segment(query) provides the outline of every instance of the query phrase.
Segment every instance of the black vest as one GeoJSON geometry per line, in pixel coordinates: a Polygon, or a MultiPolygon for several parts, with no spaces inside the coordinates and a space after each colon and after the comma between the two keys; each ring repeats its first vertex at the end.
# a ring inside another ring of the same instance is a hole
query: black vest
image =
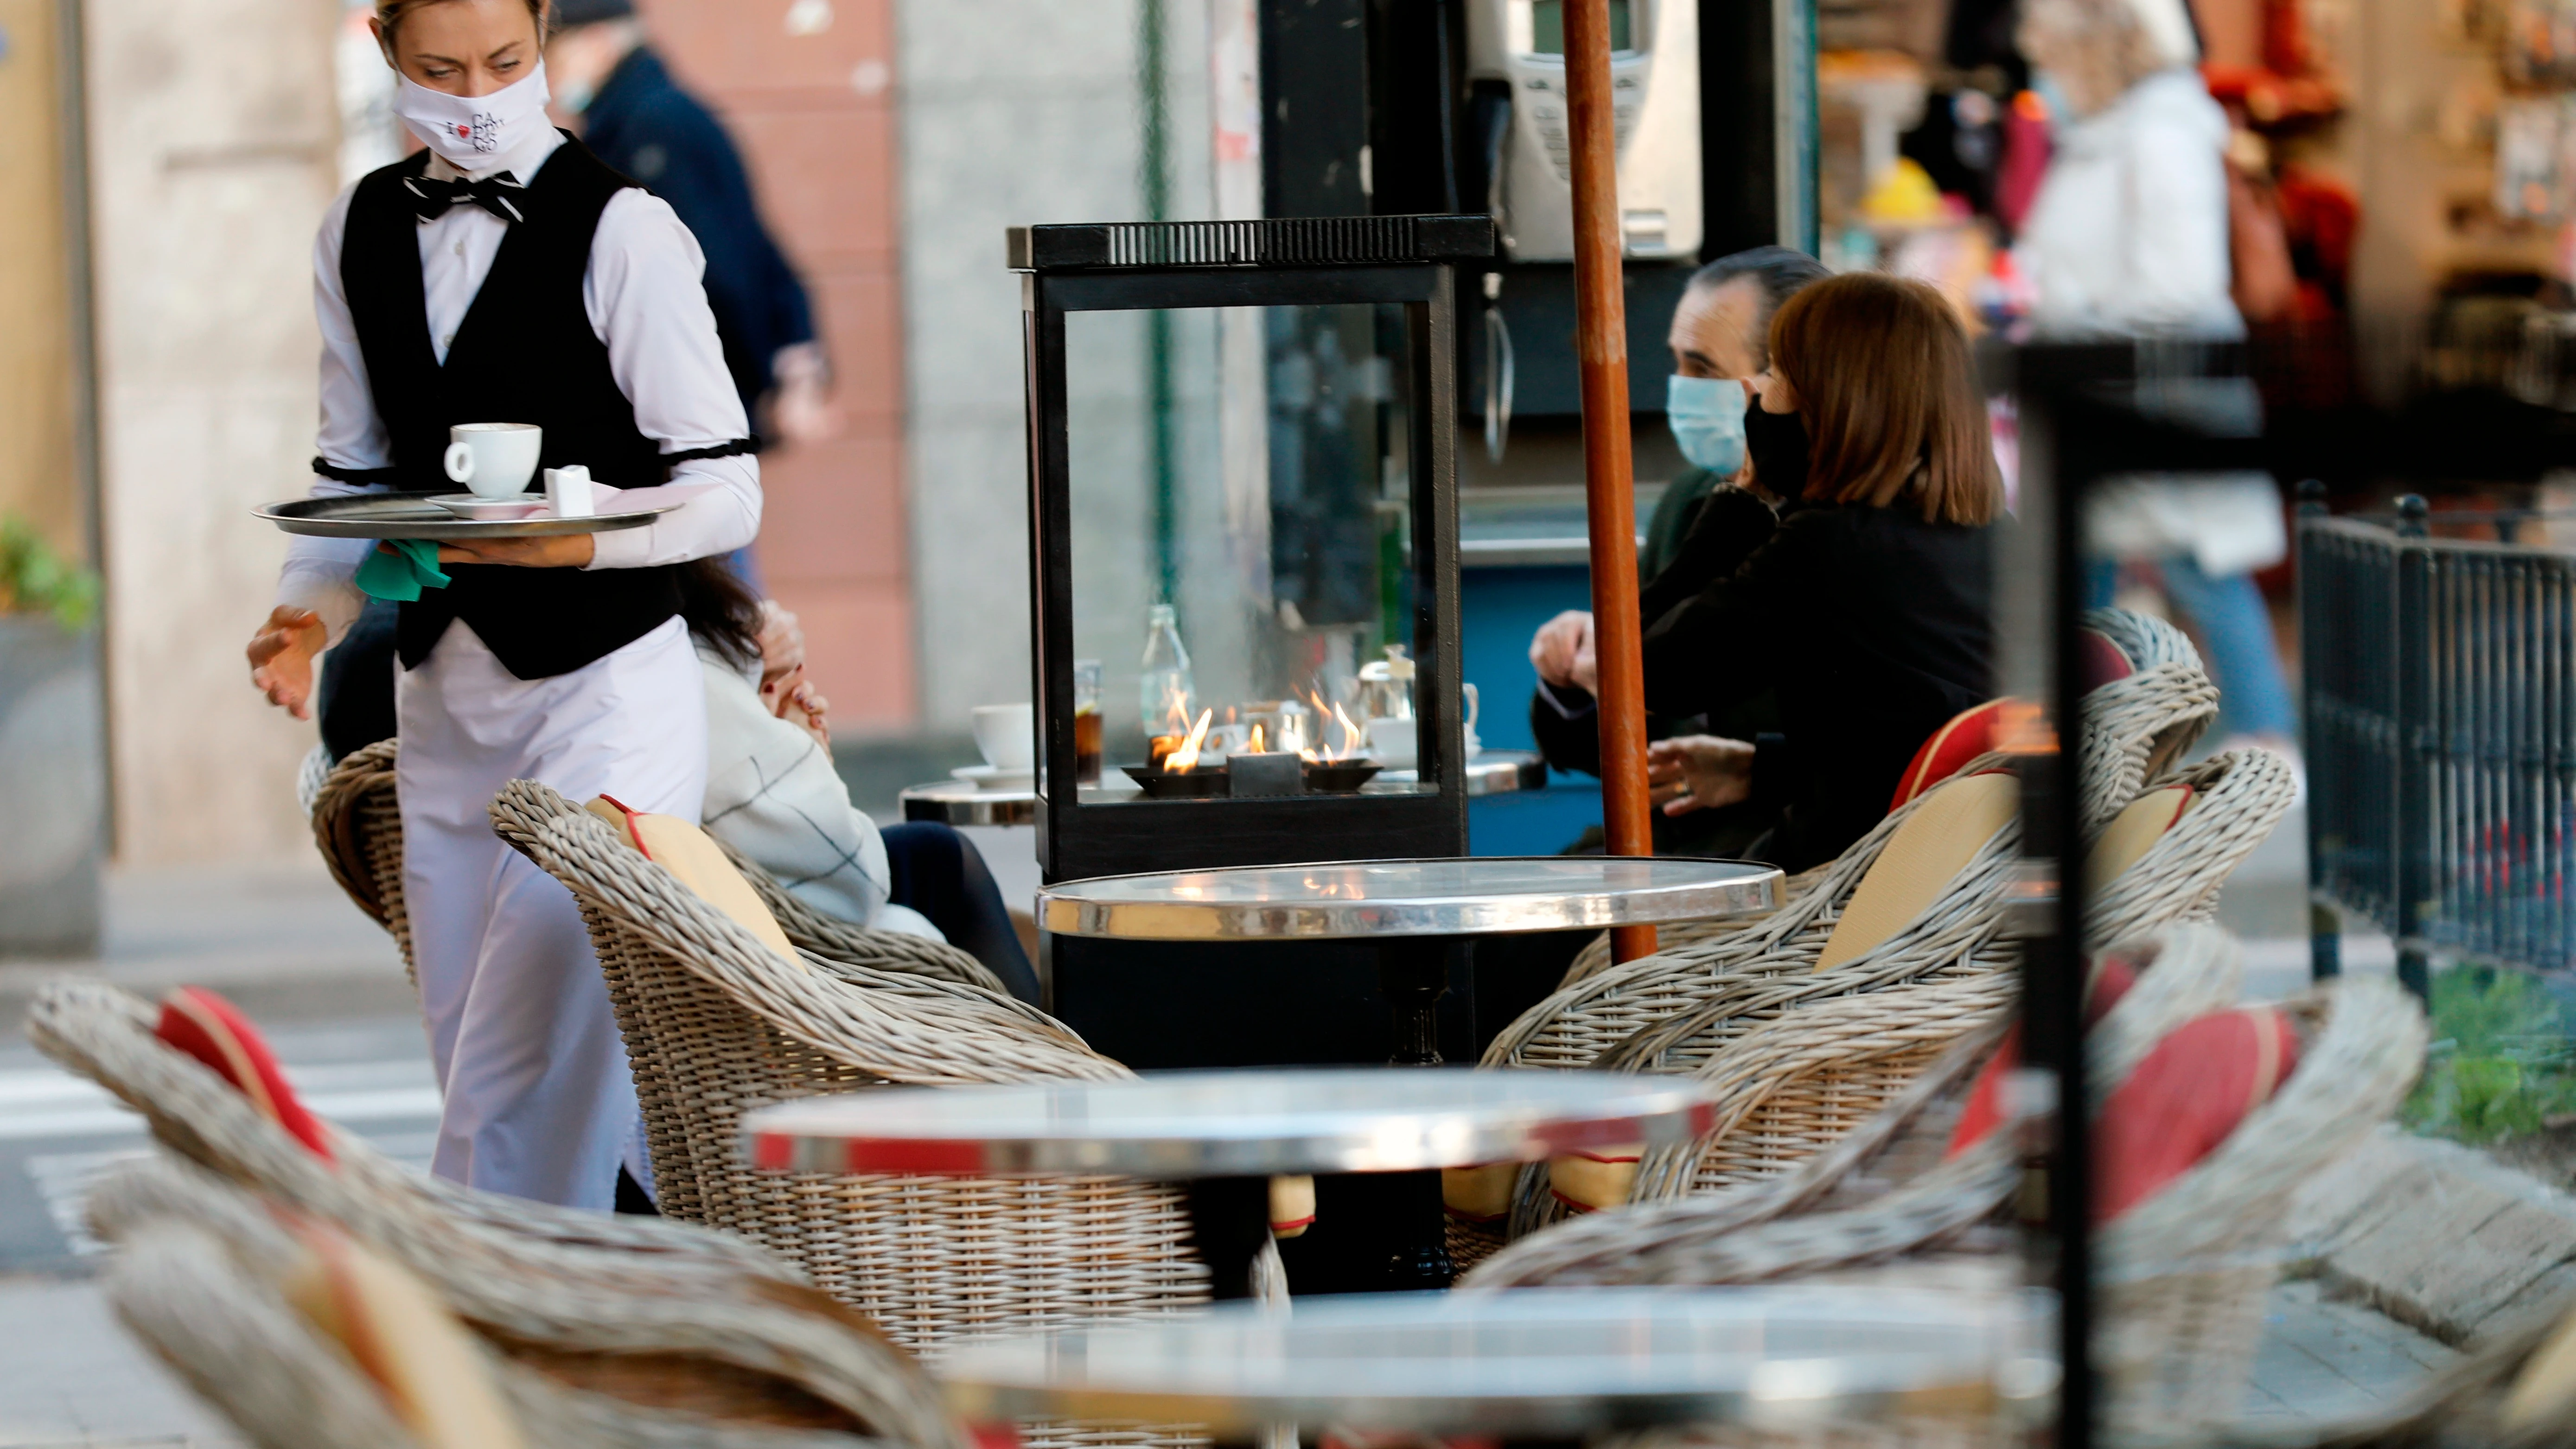
{"type": "MultiPolygon", "coordinates": [[[[453,492],[442,463],[451,425],[472,422],[532,422],[543,429],[541,468],[585,464],[596,481],[623,488],[658,486],[667,480],[668,461],[638,427],[585,311],[583,285],[597,220],[616,191],[636,184],[611,170],[569,136],[541,167],[521,204],[527,219],[512,224],[441,365],[428,336],[416,214],[400,182],[426,167],[426,151],[364,177],[351,195],[340,271],[376,408],[391,440],[393,487],[453,492]]],[[[680,611],[675,567],[598,570],[449,564],[450,584],[400,606],[395,646],[405,668],[416,668],[431,652],[453,618],[464,618],[512,675],[529,680],[572,672],[639,638],[680,611]]]]}

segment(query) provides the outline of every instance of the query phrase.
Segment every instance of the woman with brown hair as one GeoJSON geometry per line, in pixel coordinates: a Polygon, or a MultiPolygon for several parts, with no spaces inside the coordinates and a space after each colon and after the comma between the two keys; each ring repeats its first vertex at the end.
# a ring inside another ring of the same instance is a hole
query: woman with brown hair
{"type": "Polygon", "coordinates": [[[1777,690],[1784,730],[1748,742],[1696,736],[1658,742],[1651,757],[1658,796],[1670,814],[1750,800],[1780,809],[1780,822],[1756,853],[1792,871],[1830,859],[1874,826],[1915,748],[1952,716],[1990,696],[1991,531],[2003,501],[1965,331],[1940,293],[1920,283],[1867,272],[1811,284],[1782,306],[1770,326],[1770,368],[1755,383],[1763,411],[1800,423],[1807,439],[1805,479],[1772,481],[1787,502],[1774,535],[1733,572],[1650,623],[1643,644],[1648,709],[1671,718],[1706,713],[1766,688],[1777,690]]]}

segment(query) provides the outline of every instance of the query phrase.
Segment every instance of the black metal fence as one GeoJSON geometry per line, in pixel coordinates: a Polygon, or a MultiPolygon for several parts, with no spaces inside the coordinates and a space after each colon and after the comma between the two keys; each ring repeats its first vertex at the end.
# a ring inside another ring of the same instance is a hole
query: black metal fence
{"type": "MultiPolygon", "coordinates": [[[[2433,949],[2537,970],[2576,967],[2576,907],[2568,893],[2576,867],[2576,551],[2534,545],[2429,537],[2423,500],[2408,497],[2392,521],[2326,516],[2312,504],[2300,522],[2300,615],[2312,887],[2319,900],[2365,916],[2397,939],[2401,977],[2422,994],[2433,949]]],[[[2334,971],[2332,921],[2320,919],[2316,963],[2320,975],[2334,971]]]]}

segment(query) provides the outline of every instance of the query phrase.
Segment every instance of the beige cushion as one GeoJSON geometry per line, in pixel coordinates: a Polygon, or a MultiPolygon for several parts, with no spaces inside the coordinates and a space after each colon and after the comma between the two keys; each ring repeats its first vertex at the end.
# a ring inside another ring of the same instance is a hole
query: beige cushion
{"type": "Polygon", "coordinates": [[[1443,1205],[1451,1218],[1471,1224],[1497,1223],[1508,1215],[1521,1164],[1516,1161],[1442,1170],[1443,1205]]]}
{"type": "Polygon", "coordinates": [[[2151,791],[2132,802],[2100,832],[2088,857],[2088,890],[2096,895],[2139,860],[2188,813],[2194,799],[2194,789],[2187,785],[2174,785],[2151,791]]]}
{"type": "Polygon", "coordinates": [[[1568,1207],[1580,1211],[1594,1211],[1617,1206],[1627,1202],[1644,1148],[1641,1143],[1562,1155],[1552,1158],[1548,1167],[1550,1194],[1568,1207]]]}
{"type": "Polygon", "coordinates": [[[585,809],[611,824],[621,839],[666,869],[702,901],[745,928],[797,970],[808,969],[753,887],[714,841],[696,825],[676,817],[629,810],[604,794],[586,803],[585,809]]]}
{"type": "Polygon", "coordinates": [[[1316,1220],[1316,1201],[1314,1179],[1309,1175],[1275,1176],[1269,1180],[1269,1221],[1273,1236],[1283,1239],[1301,1236],[1316,1220]]]}
{"type": "Polygon", "coordinates": [[[1820,953],[1815,970],[1822,971],[1858,958],[1881,945],[1935,904],[1987,843],[2013,819],[2018,808],[2017,781],[2011,774],[1997,771],[1950,780],[1920,798],[1857,886],[1820,953]]]}
{"type": "Polygon", "coordinates": [[[2525,1362],[2514,1380],[2501,1411],[2503,1426],[2510,1430],[2550,1423],[2564,1424],[2576,1417],[2576,1313],[2569,1313],[2557,1325],[2525,1362]]]}
{"type": "Polygon", "coordinates": [[[414,1275],[333,1229],[308,1222],[295,1230],[310,1256],[280,1285],[289,1303],[322,1333],[339,1344],[384,1394],[395,1415],[414,1432],[425,1449],[519,1449],[525,1441],[490,1374],[488,1361],[442,1302],[414,1275]]]}

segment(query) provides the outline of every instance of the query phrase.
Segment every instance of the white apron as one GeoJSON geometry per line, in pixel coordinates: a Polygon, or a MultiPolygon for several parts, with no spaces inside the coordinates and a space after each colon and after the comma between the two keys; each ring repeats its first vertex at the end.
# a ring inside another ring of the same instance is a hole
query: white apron
{"type": "Polygon", "coordinates": [[[433,1062],[444,1099],[432,1171],[463,1185],[565,1206],[605,1210],[613,1205],[616,1168],[635,1134],[637,1105],[627,1060],[586,930],[570,891],[494,834],[488,803],[512,778],[534,778],[578,802],[606,792],[634,809],[699,820],[708,760],[704,684],[685,624],[675,616],[641,638],[571,674],[526,682],[510,675],[464,620],[455,620],[419,669],[397,670],[398,800],[404,835],[404,887],[433,1062]]]}

